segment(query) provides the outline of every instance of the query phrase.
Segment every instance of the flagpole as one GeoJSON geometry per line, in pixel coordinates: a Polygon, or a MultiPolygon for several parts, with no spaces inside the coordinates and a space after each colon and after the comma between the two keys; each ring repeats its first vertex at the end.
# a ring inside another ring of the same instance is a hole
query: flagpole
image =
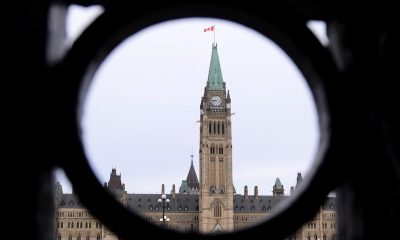
{"type": "Polygon", "coordinates": [[[214,34],[214,45],[215,43],[215,35],[216,29],[214,25],[214,32],[213,30],[214,34]]]}

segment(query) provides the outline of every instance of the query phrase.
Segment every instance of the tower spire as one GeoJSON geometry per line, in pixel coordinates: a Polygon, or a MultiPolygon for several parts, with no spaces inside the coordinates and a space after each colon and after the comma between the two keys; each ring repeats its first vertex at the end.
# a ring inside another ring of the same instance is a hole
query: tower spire
{"type": "Polygon", "coordinates": [[[223,81],[222,73],[217,49],[217,44],[213,42],[212,47],[212,54],[211,58],[209,71],[207,83],[207,86],[209,90],[224,90],[225,85],[223,81]]]}

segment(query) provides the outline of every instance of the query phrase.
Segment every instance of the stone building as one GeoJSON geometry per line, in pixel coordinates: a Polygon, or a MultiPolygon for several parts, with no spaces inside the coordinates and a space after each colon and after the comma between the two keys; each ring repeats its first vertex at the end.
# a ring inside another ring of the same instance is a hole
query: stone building
{"type": "MultiPolygon", "coordinates": [[[[243,194],[237,194],[233,184],[232,167],[231,101],[230,94],[223,79],[216,45],[215,42],[212,46],[212,53],[207,83],[200,105],[200,135],[199,158],[200,179],[198,179],[193,163],[193,155],[187,178],[183,180],[177,193],[173,184],[171,192],[167,194],[163,184],[160,194],[128,194],[120,176],[116,173],[116,169],[112,169],[109,181],[103,186],[124,205],[155,224],[160,224],[168,228],[183,231],[193,231],[206,234],[244,229],[253,225],[265,218],[274,210],[279,203],[290,196],[285,195],[284,187],[278,177],[272,188],[272,195],[259,195],[257,186],[254,187],[254,191],[251,196],[246,185],[243,194]],[[159,202],[162,194],[170,201],[165,206],[166,219],[162,215],[163,211],[162,206],[159,202]],[[159,221],[163,219],[168,221],[159,221]]],[[[87,211],[74,194],[64,194],[61,185],[56,184],[56,204],[57,208],[56,219],[56,231],[55,236],[57,240],[85,240],[118,239],[115,235],[106,228],[87,211]]],[[[335,198],[329,197],[314,218],[289,237],[289,239],[308,240],[328,240],[335,239],[336,228],[335,215],[335,198]]],[[[290,187],[291,195],[302,179],[301,173],[298,173],[296,187],[290,187]]]]}

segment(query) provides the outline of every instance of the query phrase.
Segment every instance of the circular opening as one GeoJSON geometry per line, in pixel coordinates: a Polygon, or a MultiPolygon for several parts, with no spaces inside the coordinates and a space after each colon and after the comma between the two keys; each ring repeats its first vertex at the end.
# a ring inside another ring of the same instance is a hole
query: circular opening
{"type": "MultiPolygon", "coordinates": [[[[312,164],[318,145],[319,133],[318,118],[311,92],[304,78],[287,55],[271,41],[255,31],[241,25],[223,20],[198,18],[169,21],[146,28],[123,42],[105,59],[95,74],[84,103],[82,119],[83,140],[88,158],[98,178],[129,208],[152,222],[157,222],[163,206],[157,202],[161,195],[162,184],[172,201],[165,210],[171,215],[170,228],[185,231],[199,231],[199,218],[200,201],[216,201],[226,197],[229,164],[223,163],[231,152],[232,165],[234,229],[243,229],[251,226],[270,214],[283,199],[288,198],[297,184],[298,172],[304,176],[312,164]],[[226,113],[218,114],[207,112],[205,105],[202,114],[210,120],[201,124],[200,104],[210,75],[210,69],[215,62],[212,45],[215,35],[217,46],[218,58],[225,87],[225,97],[229,89],[232,104],[228,121],[226,113]],[[194,166],[196,181],[202,182],[219,176],[218,184],[208,184],[207,188],[219,193],[209,199],[205,194],[201,194],[199,184],[193,184],[190,174],[191,160],[194,166]],[[221,153],[204,155],[201,160],[204,164],[211,164],[200,171],[199,143],[223,145],[221,153]],[[212,123],[211,135],[201,137],[199,127],[208,128],[212,123]],[[227,153],[223,154],[226,144],[235,146],[227,153]],[[200,176],[203,171],[215,171],[200,176]],[[180,221],[189,216],[191,221],[180,221]],[[228,134],[230,121],[232,134],[228,134]],[[170,191],[177,193],[174,198],[170,191]]],[[[222,231],[226,230],[227,225],[217,217],[215,227],[222,231]]],[[[227,208],[226,203],[223,199],[222,212],[227,208]]]]}
{"type": "MultiPolygon", "coordinates": [[[[268,34],[269,31],[274,35],[273,38],[282,47],[295,59],[297,64],[301,67],[302,72],[307,75],[312,82],[311,86],[315,92],[314,98],[318,98],[318,109],[327,110],[325,105],[324,98],[322,82],[320,82],[321,76],[325,76],[324,73],[324,67],[321,67],[315,59],[316,56],[321,56],[325,57],[324,53],[321,53],[321,49],[318,49],[320,45],[313,39],[307,31],[301,30],[296,32],[296,29],[291,29],[287,26],[281,26],[286,31],[282,32],[279,32],[277,26],[271,25],[266,24],[265,26],[258,25],[257,29],[264,33],[268,34]],[[307,55],[307,47],[311,47],[311,54],[307,55]],[[306,37],[304,39],[298,38],[296,33],[299,33],[299,37],[300,36],[306,37]],[[291,40],[291,38],[297,39],[297,43],[291,40]],[[313,43],[317,47],[313,48],[313,43]],[[311,45],[307,45],[310,41],[311,45]],[[281,39],[284,42],[280,42],[281,39]],[[296,49],[297,46],[300,49],[296,49]]],[[[123,16],[120,20],[118,17],[116,22],[113,22],[119,27],[114,30],[115,28],[106,27],[106,29],[99,30],[98,26],[92,28],[88,30],[86,36],[84,35],[73,48],[66,61],[67,69],[73,67],[71,68],[77,67],[78,69],[71,75],[71,79],[80,81],[87,78],[82,76],[88,76],[92,78],[93,69],[97,69],[99,60],[102,61],[106,54],[123,38],[127,36],[127,29],[123,29],[126,27],[126,20],[123,16]],[[98,36],[100,40],[99,42],[100,44],[93,42],[94,46],[90,46],[89,42],[94,39],[90,39],[90,34],[94,34],[94,36],[98,36]],[[86,51],[85,46],[88,47],[87,54],[83,54],[83,60],[79,59],[79,55],[80,50],[86,51]],[[117,35],[111,38],[109,37],[114,34],[117,35]],[[76,59],[76,62],[72,61],[76,59]],[[123,22],[118,22],[121,20],[123,22]]],[[[90,155],[88,148],[83,151],[80,145],[76,148],[78,159],[75,163],[85,169],[81,171],[73,169],[73,164],[68,163],[64,162],[64,167],[68,175],[76,186],[80,178],[84,178],[84,171],[90,175],[88,179],[90,183],[83,182],[81,187],[76,188],[79,195],[82,199],[88,203],[92,203],[95,201],[94,196],[103,196],[98,200],[102,202],[102,204],[107,203],[106,205],[109,205],[109,209],[106,213],[94,205],[88,204],[89,209],[94,212],[94,214],[104,221],[110,228],[115,230],[123,236],[129,236],[128,232],[130,232],[128,223],[130,224],[133,222],[139,223],[138,222],[135,216],[130,214],[126,211],[122,209],[114,203],[116,201],[109,199],[109,195],[103,193],[104,189],[100,190],[99,186],[93,183],[92,179],[93,179],[91,170],[87,167],[86,163],[81,163],[83,162],[78,160],[82,160],[86,159],[86,155],[90,155]],[[125,223],[120,221],[116,224],[108,220],[107,216],[112,216],[115,211],[117,217],[119,215],[129,220],[125,223]],[[87,194],[84,190],[92,186],[93,188],[94,194],[87,194]]],[[[319,121],[321,125],[320,128],[324,130],[320,133],[322,133],[320,137],[320,142],[325,143],[318,147],[317,159],[321,160],[323,156],[325,151],[328,138],[326,130],[327,125],[328,121],[327,116],[328,112],[320,112],[320,117],[314,117],[315,122],[319,121]]],[[[299,212],[305,212],[302,210],[296,210],[298,206],[304,206],[304,196],[310,197],[311,190],[303,192],[304,191],[300,190],[300,194],[295,195],[295,197],[291,204],[289,204],[276,211],[279,213],[283,213],[292,212],[292,216],[295,211],[299,212]]],[[[214,197],[212,202],[208,202],[211,210],[211,205],[213,210],[208,211],[210,214],[214,214],[214,218],[218,218],[218,216],[224,216],[224,212],[227,208],[226,206],[231,203],[230,199],[218,199],[214,197]]],[[[223,189],[220,185],[216,185],[213,192],[212,184],[202,195],[208,195],[212,196],[216,194],[226,195],[226,193],[230,193],[232,197],[232,202],[233,204],[233,193],[235,184],[233,175],[233,184],[229,185],[230,184],[225,185],[223,189]],[[222,192],[219,191],[222,189],[222,192]]],[[[304,221],[308,218],[312,216],[317,209],[317,204],[311,203],[307,205],[315,210],[309,213],[304,213],[304,215],[299,215],[299,220],[293,221],[297,223],[288,223],[286,230],[287,229],[292,229],[286,232],[294,231],[294,226],[298,227],[300,223],[304,221]]],[[[287,220],[287,214],[284,213],[282,217],[276,217],[265,223],[264,226],[269,226],[270,229],[275,229],[274,226],[282,226],[281,222],[285,219],[285,215],[287,220]]],[[[234,229],[234,224],[232,224],[227,228],[224,229],[224,225],[216,224],[212,230],[218,230],[213,232],[229,232],[234,229]],[[230,227],[232,229],[227,229],[230,227]]],[[[217,89],[212,90],[222,90],[218,87],[224,86],[224,90],[230,89],[229,84],[229,79],[227,81],[224,73],[226,68],[230,69],[230,67],[225,67],[224,65],[225,63],[221,63],[222,71],[224,77],[224,81],[228,84],[225,86],[222,84],[216,86],[217,89]]],[[[234,117],[238,116],[236,113],[234,116],[232,111],[229,115],[229,120],[231,120],[229,127],[232,126],[232,140],[234,144],[235,138],[234,133],[235,129],[234,124],[234,117]]],[[[202,100],[203,106],[209,107],[216,94],[216,91],[212,92],[208,92],[206,96],[210,99],[210,103],[206,101],[206,104],[202,100]]],[[[201,229],[201,221],[208,216],[199,216],[197,220],[199,222],[199,226],[200,232],[207,233],[211,232],[210,230],[203,231],[201,229]]],[[[322,191],[317,189],[317,193],[315,202],[322,203],[321,196],[320,196],[322,192],[326,192],[326,189],[322,191]]],[[[107,17],[105,17],[95,22],[95,25],[106,26],[108,25],[104,25],[107,21],[107,17]]],[[[221,102],[227,106],[228,101],[228,97],[224,94],[220,96],[221,102]]],[[[81,104],[81,108],[78,114],[80,118],[81,117],[85,118],[85,107],[81,104]]],[[[164,161],[159,164],[155,164],[154,168],[164,168],[168,167],[164,161]]],[[[261,228],[256,228],[250,231],[246,231],[247,234],[254,235],[261,228]]],[[[202,209],[201,204],[208,201],[199,196],[199,208],[202,209]]],[[[142,228],[140,229],[143,231],[152,229],[146,224],[141,224],[142,228]]],[[[234,155],[236,150],[232,150],[232,167],[235,162],[235,157],[234,155]]],[[[222,145],[224,154],[226,153],[226,148],[230,147],[229,143],[228,145],[222,145]]],[[[283,236],[284,234],[276,232],[270,232],[275,236],[283,236]]],[[[85,86],[85,82],[80,82],[80,88],[86,90],[85,86]]],[[[321,57],[320,61],[323,62],[332,63],[328,60],[321,57]]],[[[203,31],[205,27],[211,27],[208,25],[202,25],[199,31],[203,31]]],[[[230,167],[229,165],[226,172],[221,175],[229,175],[230,167]]],[[[201,118],[200,120],[200,130],[205,122],[201,118]]],[[[110,174],[118,177],[118,174],[115,170],[110,174]]],[[[232,96],[232,109],[234,109],[235,100],[233,100],[233,94],[232,96]]],[[[82,132],[84,137],[86,131],[85,126],[83,126],[82,132]]],[[[127,193],[126,200],[125,205],[128,205],[129,196],[127,193]]],[[[199,157],[199,162],[203,162],[204,157],[199,157]]],[[[136,30],[140,27],[134,25],[132,29],[136,30]]],[[[221,62],[223,62],[222,50],[220,54],[221,62]]],[[[275,184],[275,188],[276,187],[280,188],[282,184],[275,184]]],[[[76,100],[79,104],[79,97],[75,94],[76,100]]],[[[154,123],[163,123],[165,119],[160,119],[162,120],[154,123]]],[[[167,144],[169,139],[164,139],[163,143],[167,144]]],[[[153,149],[147,154],[153,153],[153,151],[157,151],[159,149],[153,150],[153,149]]],[[[112,56],[116,52],[118,52],[118,49],[109,55],[112,56]]],[[[176,236],[172,234],[174,233],[165,232],[165,234],[171,234],[171,236],[176,236]]],[[[147,30],[135,34],[138,36],[147,30]]],[[[210,54],[208,58],[208,64],[205,66],[209,65],[210,59],[210,54]]],[[[195,70],[195,66],[191,65],[190,68],[195,70]]],[[[212,23],[214,26],[216,21],[214,18],[212,23]]],[[[136,79],[136,83],[140,83],[140,79],[136,79]]],[[[315,105],[311,104],[311,108],[315,109],[315,105]]],[[[252,127],[254,123],[252,123],[246,127],[252,127]]],[[[325,69],[331,70],[330,65],[325,69]]],[[[219,157],[213,160],[216,162],[217,159],[219,163],[219,157]]],[[[199,174],[201,179],[202,174],[201,171],[202,167],[199,174]]],[[[259,113],[265,109],[258,109],[259,113]]],[[[206,145],[207,149],[211,151],[210,147],[206,145]]],[[[308,186],[307,182],[301,186],[308,186]]],[[[96,83],[91,80],[92,86],[96,83]]],[[[151,91],[151,86],[147,90],[145,91],[151,91]]],[[[185,209],[185,206],[182,206],[182,209],[177,209],[180,210],[185,209]]],[[[149,72],[146,74],[152,74],[155,72],[149,72]]],[[[92,90],[89,87],[89,95],[92,90]]],[[[311,151],[316,151],[317,147],[315,145],[315,149],[311,151]]],[[[215,149],[220,149],[215,147],[214,151],[220,151],[215,149]]],[[[230,18],[234,19],[235,18],[231,16],[226,18],[230,18]]],[[[242,43],[237,46],[241,46],[245,45],[242,43]]],[[[202,141],[199,146],[203,147],[202,141]]],[[[314,178],[314,174],[311,174],[312,179],[314,178]]],[[[163,75],[162,78],[167,77],[167,75],[163,75]]],[[[74,105],[74,109],[76,112],[76,105],[74,105]]],[[[171,19],[171,16],[170,16],[165,19],[171,19]]],[[[181,46],[188,43],[181,43],[181,46]]],[[[223,49],[220,45],[218,49],[223,49]]],[[[220,106],[217,102],[215,106],[220,106]]],[[[226,160],[227,163],[229,161],[229,157],[226,160]]],[[[160,205],[158,205],[158,210],[160,210],[160,205]]],[[[250,207],[250,212],[254,208],[250,207]]],[[[237,69],[242,70],[241,66],[237,69]]],[[[154,204],[153,209],[157,208],[154,204]]],[[[260,52],[255,51],[257,55],[260,52]]],[[[75,89],[76,86],[70,86],[75,89]]],[[[315,192],[315,183],[313,186],[315,192]]],[[[231,212],[234,208],[232,205],[231,212]]],[[[121,45],[123,45],[128,41],[126,41],[121,45]]],[[[71,136],[69,137],[75,138],[75,136],[71,136]]],[[[262,148],[266,148],[263,144],[262,148]]],[[[250,151],[253,149],[248,149],[246,150],[250,151]]],[[[122,190],[125,186],[121,186],[122,190]]],[[[319,165],[322,162],[318,161],[319,165]]],[[[168,193],[166,198],[169,198],[168,193]]],[[[254,219],[250,218],[251,222],[254,219]]],[[[221,220],[217,221],[214,222],[221,222],[221,220]]],[[[315,126],[316,130],[319,128],[315,126]]],[[[235,234],[235,236],[239,236],[240,235],[235,234]]],[[[217,39],[217,42],[221,41],[217,39]]],[[[209,47],[212,44],[208,44],[209,47]]],[[[111,88],[107,90],[113,90],[111,88]]],[[[255,102],[254,105],[258,105],[255,102]]],[[[169,117],[167,114],[165,117],[169,117]]],[[[166,126],[167,129],[170,126],[166,126]]],[[[217,171],[215,168],[215,172],[219,172],[217,171]]],[[[246,194],[242,194],[243,197],[246,194]]],[[[102,63],[104,64],[107,60],[102,63]]],[[[209,127],[208,123],[210,122],[206,122],[209,127]]],[[[102,70],[100,68],[99,72],[102,70]]],[[[207,79],[207,74],[205,78],[207,79]]],[[[151,127],[149,128],[151,132],[151,127]]],[[[213,132],[215,135],[215,130],[213,132]]],[[[279,181],[274,182],[279,183],[279,181]]],[[[210,128],[215,129],[214,127],[210,128]]],[[[109,186],[109,183],[106,185],[109,186]]],[[[330,188],[331,186],[326,187],[330,188]]],[[[205,33],[206,35],[208,31],[205,33]]],[[[303,80],[303,84],[305,83],[303,80]]],[[[203,107],[203,111],[205,110],[203,107]]],[[[161,203],[163,202],[161,199],[161,203]]],[[[210,158],[207,159],[211,160],[210,158]]],[[[214,52],[214,46],[213,49],[214,52]]],[[[158,204],[158,198],[157,201],[158,204]]]]}

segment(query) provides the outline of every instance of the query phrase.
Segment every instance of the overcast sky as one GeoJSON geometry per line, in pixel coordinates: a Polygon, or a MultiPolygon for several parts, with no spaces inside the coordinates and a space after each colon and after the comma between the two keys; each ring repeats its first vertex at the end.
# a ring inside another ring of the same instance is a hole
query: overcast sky
{"type": "MultiPolygon", "coordinates": [[[[178,190],[182,180],[186,178],[190,165],[190,156],[193,151],[195,168],[199,177],[199,122],[199,105],[206,84],[211,56],[211,47],[213,40],[213,32],[204,33],[203,28],[215,25],[216,39],[223,77],[232,99],[232,115],[233,167],[233,180],[237,193],[243,194],[244,185],[249,186],[249,194],[253,194],[253,188],[257,185],[261,195],[270,195],[276,178],[280,178],[286,194],[290,194],[290,186],[295,185],[297,172],[303,172],[303,177],[311,166],[318,146],[319,134],[315,104],[303,76],[283,51],[261,34],[235,23],[216,19],[193,18],[166,22],[147,28],[126,40],[105,60],[97,72],[85,102],[82,122],[84,143],[89,160],[101,183],[108,181],[111,169],[116,166],[117,174],[121,173],[128,193],[159,193],[163,182],[168,193],[174,183],[178,190]]],[[[93,18],[101,12],[100,8],[90,8],[72,7],[68,20],[68,35],[71,42],[93,18]]],[[[58,173],[57,178],[63,186],[64,192],[71,192],[69,184],[63,175],[58,173]]],[[[316,23],[311,26],[320,36],[326,45],[322,25],[316,23]]]]}

